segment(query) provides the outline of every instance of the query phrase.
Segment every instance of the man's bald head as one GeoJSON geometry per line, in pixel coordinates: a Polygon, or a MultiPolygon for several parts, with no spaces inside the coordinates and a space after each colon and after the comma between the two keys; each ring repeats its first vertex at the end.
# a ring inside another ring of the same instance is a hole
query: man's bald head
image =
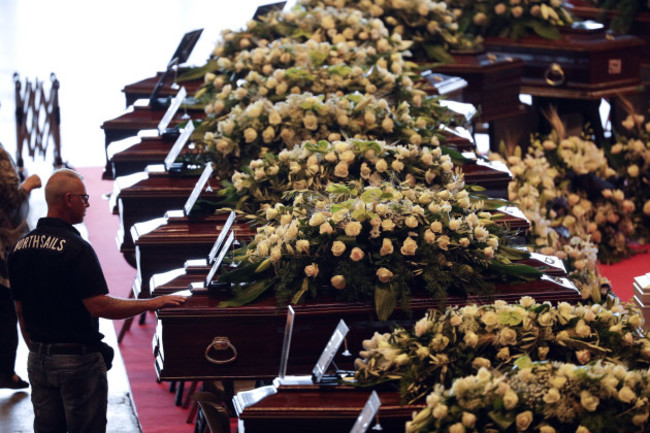
{"type": "Polygon", "coordinates": [[[79,183],[83,184],[83,176],[74,170],[64,168],[55,170],[48,180],[45,187],[45,197],[48,207],[55,205],[57,201],[61,201],[66,193],[73,192],[77,189],[79,183]]]}
{"type": "Polygon", "coordinates": [[[48,181],[45,187],[45,196],[48,207],[48,217],[58,218],[73,224],[77,224],[83,222],[86,213],[86,209],[89,205],[88,198],[82,175],[70,169],[60,169],[53,172],[48,181]]]}

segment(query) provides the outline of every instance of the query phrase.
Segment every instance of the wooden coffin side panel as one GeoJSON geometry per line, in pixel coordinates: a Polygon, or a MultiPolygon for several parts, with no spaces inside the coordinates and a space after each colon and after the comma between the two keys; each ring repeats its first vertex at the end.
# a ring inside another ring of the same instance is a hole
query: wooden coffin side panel
{"type": "MultiPolygon", "coordinates": [[[[227,308],[216,307],[220,298],[206,295],[192,295],[183,307],[162,309],[158,313],[159,324],[154,340],[157,348],[156,367],[161,380],[235,379],[272,378],[278,375],[287,308],[277,308],[274,298],[267,298],[246,306],[227,308]],[[234,349],[215,350],[210,347],[216,337],[227,338],[234,349]],[[232,359],[236,350],[237,358],[219,365],[208,358],[219,361],[232,359]]],[[[383,322],[377,319],[373,306],[367,303],[345,303],[323,300],[293,307],[295,312],[294,327],[287,374],[309,374],[339,321],[343,319],[350,329],[347,339],[348,348],[354,355],[360,350],[362,341],[371,337],[374,332],[388,332],[395,324],[409,328],[429,309],[439,307],[440,303],[428,298],[417,298],[412,300],[409,312],[398,307],[389,321],[383,322]]],[[[523,295],[531,296],[540,302],[547,301],[580,302],[580,292],[550,277],[532,283],[498,286],[494,296],[447,299],[447,305],[484,304],[499,299],[516,303],[523,295]]],[[[335,364],[342,369],[352,369],[355,356],[347,357],[337,354],[335,364]]]]}

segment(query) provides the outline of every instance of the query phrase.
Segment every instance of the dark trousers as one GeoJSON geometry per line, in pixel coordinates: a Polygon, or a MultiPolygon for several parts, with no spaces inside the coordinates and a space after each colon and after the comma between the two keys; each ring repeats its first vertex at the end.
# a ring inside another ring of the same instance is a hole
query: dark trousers
{"type": "Polygon", "coordinates": [[[14,374],[17,347],[18,345],[17,318],[14,305],[10,296],[9,289],[5,286],[0,284],[0,377],[4,376],[8,377],[14,374]]]}

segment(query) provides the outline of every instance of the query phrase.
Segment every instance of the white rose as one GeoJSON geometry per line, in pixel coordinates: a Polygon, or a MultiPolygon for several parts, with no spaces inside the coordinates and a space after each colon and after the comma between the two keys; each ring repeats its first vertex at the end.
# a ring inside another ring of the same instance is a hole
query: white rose
{"type": "Polygon", "coordinates": [[[350,256],[351,260],[355,262],[357,262],[363,259],[365,255],[363,251],[358,247],[354,247],[351,251],[350,256]]]}
{"type": "Polygon", "coordinates": [[[516,406],[519,401],[518,394],[511,389],[508,389],[505,394],[503,398],[504,407],[508,410],[512,409],[516,406]]]}
{"type": "Polygon", "coordinates": [[[532,411],[524,411],[526,412],[519,413],[516,417],[516,425],[518,430],[520,431],[524,431],[528,429],[533,420],[533,415],[532,411]]]}
{"type": "Polygon", "coordinates": [[[439,248],[443,250],[448,250],[448,246],[450,243],[450,238],[446,235],[441,235],[443,236],[439,236],[436,240],[436,242],[439,248]]]}
{"type": "Polygon", "coordinates": [[[340,275],[336,275],[331,278],[331,282],[332,286],[339,290],[345,289],[346,283],[344,276],[340,275]]]}
{"type": "Polygon", "coordinates": [[[394,248],[390,239],[384,238],[383,238],[382,242],[382,246],[380,250],[380,254],[381,256],[385,256],[393,253],[394,249],[394,248]]]}
{"type": "Polygon", "coordinates": [[[466,433],[466,431],[465,426],[461,423],[460,422],[454,424],[449,427],[449,433],[466,433]]]}
{"type": "Polygon", "coordinates": [[[466,344],[470,347],[475,348],[478,343],[479,340],[478,335],[471,331],[468,331],[465,335],[463,339],[466,344]]]}
{"type": "Polygon", "coordinates": [[[435,221],[431,223],[430,228],[432,232],[437,233],[441,233],[442,231],[442,223],[439,221],[435,221]]]}
{"type": "Polygon", "coordinates": [[[580,395],[580,400],[581,404],[586,410],[590,412],[594,412],[597,408],[599,404],[599,398],[593,395],[588,391],[582,391],[580,395]]]}
{"type": "Polygon", "coordinates": [[[623,386],[618,392],[618,398],[625,403],[629,403],[633,402],[636,398],[637,397],[634,391],[628,386],[623,386]]]}
{"type": "Polygon", "coordinates": [[[332,234],[334,231],[332,227],[329,223],[330,222],[326,222],[322,224],[321,224],[319,228],[319,233],[322,234],[332,234]]]}
{"type": "Polygon", "coordinates": [[[393,273],[389,270],[386,268],[382,267],[377,270],[376,274],[378,278],[382,283],[386,283],[393,277],[393,273]]]}
{"type": "Polygon", "coordinates": [[[561,396],[557,388],[550,388],[549,390],[543,398],[544,402],[548,404],[552,404],[555,403],[560,400],[561,396]]]}
{"type": "Polygon", "coordinates": [[[338,257],[342,255],[345,251],[346,247],[344,243],[340,241],[334,241],[331,248],[331,252],[332,252],[334,256],[338,257]]]}
{"type": "Polygon", "coordinates": [[[250,128],[246,128],[244,132],[244,136],[246,143],[251,143],[256,140],[258,135],[256,130],[255,129],[248,127],[250,128]]]}
{"type": "Polygon", "coordinates": [[[324,214],[320,212],[315,212],[312,216],[309,221],[309,225],[313,227],[319,226],[323,223],[325,222],[326,218],[324,214]]]}
{"type": "Polygon", "coordinates": [[[463,412],[462,418],[462,422],[465,427],[470,428],[474,428],[477,418],[473,413],[467,412],[463,412]]]}
{"type": "Polygon", "coordinates": [[[309,254],[310,242],[307,240],[302,239],[304,240],[298,240],[296,243],[296,250],[300,253],[309,254]]]}
{"type": "Polygon", "coordinates": [[[411,256],[415,255],[415,253],[418,247],[417,242],[412,239],[413,238],[408,237],[404,241],[400,250],[401,253],[406,256],[411,256]]]}
{"type": "Polygon", "coordinates": [[[348,177],[349,173],[348,168],[348,163],[344,161],[340,161],[335,167],[334,172],[335,176],[342,178],[344,178],[348,177]]]}
{"type": "Polygon", "coordinates": [[[319,269],[317,264],[313,263],[304,268],[304,271],[307,277],[309,277],[313,278],[317,276],[319,272],[319,269]]]}
{"type": "Polygon", "coordinates": [[[345,229],[344,229],[347,236],[349,236],[354,237],[359,235],[361,231],[362,227],[361,223],[357,221],[352,221],[345,225],[345,229]]]}

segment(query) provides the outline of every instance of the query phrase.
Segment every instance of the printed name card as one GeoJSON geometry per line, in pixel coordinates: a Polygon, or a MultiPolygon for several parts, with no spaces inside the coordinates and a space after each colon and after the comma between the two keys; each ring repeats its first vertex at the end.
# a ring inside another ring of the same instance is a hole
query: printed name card
{"type": "Polygon", "coordinates": [[[169,68],[175,65],[180,65],[186,62],[189,57],[202,33],[203,29],[198,29],[193,31],[186,33],[181,40],[173,55],[168,63],[168,68],[169,68]]]}
{"type": "Polygon", "coordinates": [[[168,127],[171,121],[186,97],[187,97],[187,91],[183,85],[173,100],[158,125],[158,129],[159,135],[162,135],[163,133],[168,127]]]}
{"type": "MultiPolygon", "coordinates": [[[[376,391],[372,391],[370,396],[363,408],[354,425],[350,431],[350,433],[365,433],[373,419],[375,418],[381,405],[381,402],[376,391]]],[[[381,430],[381,428],[376,428],[377,430],[381,430]]]]}
{"type": "MultiPolygon", "coordinates": [[[[218,256],[215,261],[214,261],[210,270],[206,277],[204,284],[206,288],[211,284],[217,271],[221,264],[226,254],[232,245],[234,241],[234,232],[229,230],[229,234],[218,256]]],[[[222,230],[222,234],[226,231],[222,230]]]]}
{"type": "Polygon", "coordinates": [[[330,365],[344,340],[349,330],[349,329],[345,322],[341,319],[338,325],[326,346],[317,363],[312,371],[312,381],[315,383],[320,383],[330,365]]]}
{"type": "Polygon", "coordinates": [[[281,354],[279,377],[281,379],[285,377],[287,369],[290,346],[292,336],[293,326],[295,315],[293,308],[289,304],[288,309],[283,342],[283,346],[281,354]]]}
{"type": "Polygon", "coordinates": [[[173,163],[179,155],[190,137],[195,128],[193,123],[190,119],[172,147],[170,151],[164,161],[165,168],[168,172],[173,163]]]}
{"type": "Polygon", "coordinates": [[[255,20],[262,16],[266,15],[272,11],[277,10],[282,10],[285,6],[287,2],[283,0],[282,2],[278,2],[259,6],[254,13],[253,18],[255,20]]]}
{"type": "Polygon", "coordinates": [[[184,206],[184,212],[187,217],[190,213],[195,204],[213,172],[213,168],[211,163],[207,163],[205,168],[193,190],[189,197],[184,206]]]}
{"type": "Polygon", "coordinates": [[[235,213],[232,211],[230,211],[229,215],[220,233],[212,247],[208,255],[208,264],[213,263],[220,249],[222,244],[229,232],[235,219],[235,213]]]}
{"type": "Polygon", "coordinates": [[[560,269],[566,273],[566,269],[563,262],[558,257],[540,254],[541,253],[531,252],[530,255],[531,258],[540,262],[550,267],[560,269]]]}

